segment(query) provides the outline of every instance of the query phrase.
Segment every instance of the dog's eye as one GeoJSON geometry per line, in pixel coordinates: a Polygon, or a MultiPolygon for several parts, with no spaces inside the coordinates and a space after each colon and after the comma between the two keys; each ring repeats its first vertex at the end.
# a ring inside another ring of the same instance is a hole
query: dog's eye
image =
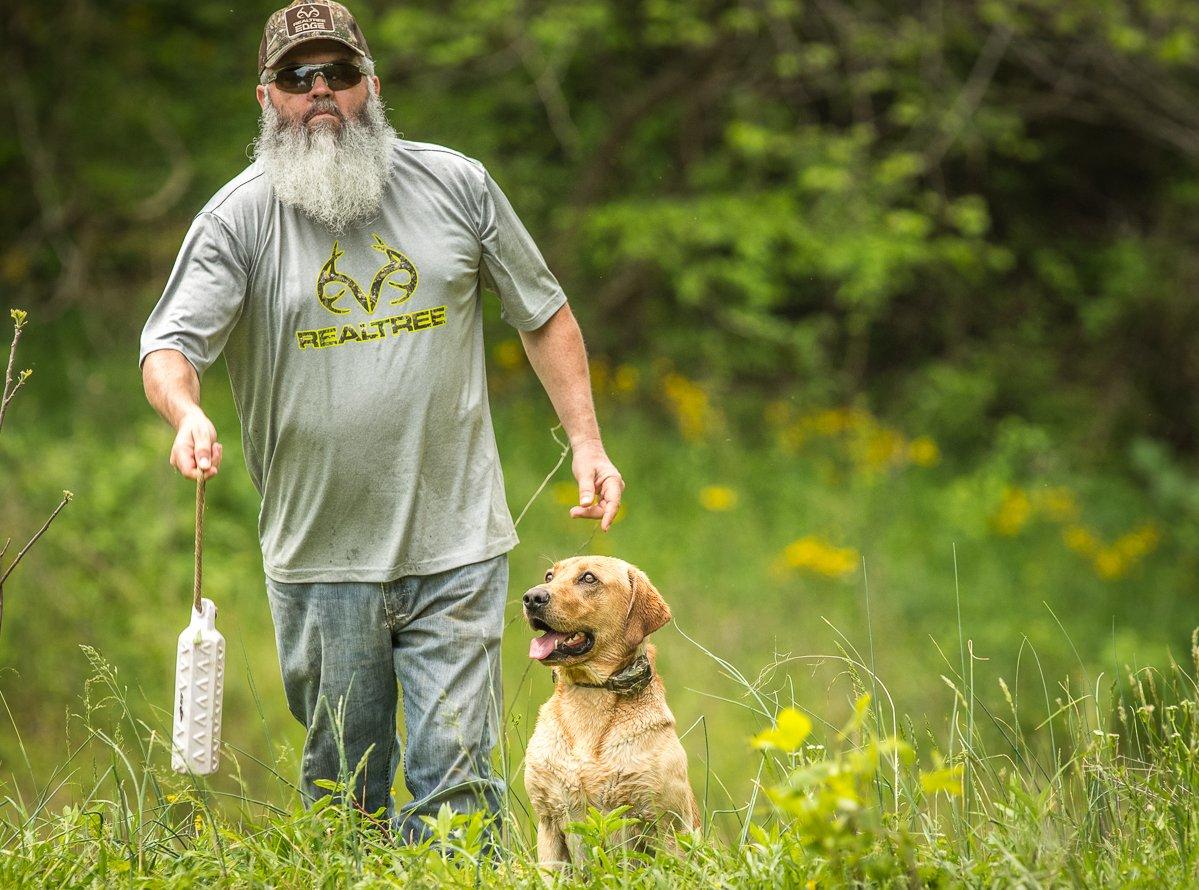
{"type": "Polygon", "coordinates": [[[547,572],[545,576],[545,581],[548,582],[552,580],[553,575],[552,570],[547,572]]]}
{"type": "Polygon", "coordinates": [[[597,578],[594,574],[590,572],[586,572],[581,576],[580,580],[586,583],[592,584],[597,582],[597,578]]]}

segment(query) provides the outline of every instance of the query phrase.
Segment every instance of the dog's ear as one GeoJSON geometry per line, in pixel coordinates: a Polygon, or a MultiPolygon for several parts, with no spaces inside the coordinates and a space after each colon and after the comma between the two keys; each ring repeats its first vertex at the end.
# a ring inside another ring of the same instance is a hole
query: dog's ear
{"type": "Polygon", "coordinates": [[[650,634],[664,626],[672,617],[669,608],[660,594],[644,573],[637,569],[631,567],[628,573],[631,597],[626,627],[626,641],[629,649],[635,648],[650,634]]]}

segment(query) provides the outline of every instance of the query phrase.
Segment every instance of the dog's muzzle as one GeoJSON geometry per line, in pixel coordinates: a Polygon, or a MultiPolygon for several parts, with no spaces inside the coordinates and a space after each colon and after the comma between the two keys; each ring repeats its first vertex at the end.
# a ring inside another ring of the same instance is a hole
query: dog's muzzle
{"type": "Polygon", "coordinates": [[[550,597],[549,591],[543,587],[535,587],[525,593],[522,600],[525,608],[530,611],[536,611],[548,604],[550,597]]]}

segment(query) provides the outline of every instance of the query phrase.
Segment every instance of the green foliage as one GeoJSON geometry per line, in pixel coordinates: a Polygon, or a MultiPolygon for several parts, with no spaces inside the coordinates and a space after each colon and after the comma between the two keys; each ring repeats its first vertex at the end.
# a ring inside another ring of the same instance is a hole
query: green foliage
{"type": "Polygon", "coordinates": [[[621,832],[638,827],[639,821],[633,818],[626,818],[625,814],[633,808],[629,805],[623,805],[606,812],[588,805],[585,818],[567,823],[565,831],[579,837],[586,860],[578,863],[581,873],[593,876],[598,873],[617,873],[630,866],[631,862],[644,861],[640,856],[630,855],[628,844],[622,846],[617,842],[621,832]]]}
{"type": "MultiPolygon", "coordinates": [[[[488,163],[544,248],[598,349],[621,360],[645,350],[717,385],[787,388],[813,403],[844,402],[863,394],[887,413],[961,449],[982,450],[996,424],[1013,415],[1047,427],[1089,456],[1147,435],[1193,454],[1199,422],[1196,406],[1194,266],[1189,260],[1199,190],[1192,160],[1199,151],[1199,94],[1188,71],[1197,49],[1195,9],[1187,0],[955,0],[930,6],[881,0],[850,4],[577,0],[360,3],[354,5],[375,53],[394,121],[408,138],[446,143],[488,163]]],[[[157,295],[191,214],[241,166],[254,126],[252,61],[262,23],[277,3],[135,2],[113,12],[85,0],[53,18],[26,3],[10,16],[13,53],[58,75],[40,79],[26,66],[10,80],[15,125],[0,135],[0,182],[12,199],[0,252],[0,281],[14,298],[78,316],[79,334],[92,344],[129,344],[157,295]]]]}

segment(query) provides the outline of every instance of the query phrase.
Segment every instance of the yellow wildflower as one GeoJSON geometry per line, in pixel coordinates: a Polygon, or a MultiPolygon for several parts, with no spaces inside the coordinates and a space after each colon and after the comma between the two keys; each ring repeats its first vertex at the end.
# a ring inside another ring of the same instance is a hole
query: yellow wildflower
{"type": "Polygon", "coordinates": [[[1124,576],[1131,565],[1115,547],[1104,547],[1094,554],[1092,561],[1096,573],[1105,580],[1113,580],[1124,576]]]}
{"type": "Polygon", "coordinates": [[[525,353],[519,341],[515,339],[505,339],[497,344],[493,349],[493,356],[498,366],[506,371],[515,371],[521,368],[525,363],[525,353]]]}
{"type": "Polygon", "coordinates": [[[785,548],[782,555],[784,563],[791,568],[807,570],[830,577],[840,577],[855,571],[860,559],[860,553],[854,548],[839,548],[829,544],[813,534],[794,541],[785,548]]]}
{"type": "Polygon", "coordinates": [[[1016,487],[1008,487],[1001,503],[991,520],[993,527],[998,534],[1006,536],[1014,536],[1020,533],[1031,518],[1032,512],[1032,504],[1026,492],[1016,487]]]}
{"type": "Polygon", "coordinates": [[[1125,576],[1130,569],[1156,548],[1160,539],[1160,533],[1155,525],[1148,523],[1121,536],[1109,545],[1105,545],[1093,531],[1078,525],[1067,528],[1063,533],[1063,541],[1071,550],[1089,559],[1096,574],[1106,580],[1114,580],[1125,576]]]}
{"type": "Polygon", "coordinates": [[[1160,539],[1160,534],[1155,526],[1150,523],[1144,525],[1137,529],[1122,536],[1113,543],[1112,548],[1129,560],[1138,560],[1155,549],[1160,539]]]}
{"type": "Polygon", "coordinates": [[[777,715],[775,726],[762,731],[751,740],[751,744],[755,749],[764,750],[773,749],[791,753],[798,751],[803,742],[812,731],[811,719],[793,707],[787,707],[777,715]]]}
{"type": "Polygon", "coordinates": [[[0,278],[8,282],[18,282],[28,274],[30,254],[28,250],[9,249],[0,261],[0,278]]]}
{"type": "Polygon", "coordinates": [[[893,463],[904,454],[904,441],[902,436],[895,431],[886,427],[879,426],[871,430],[867,436],[861,452],[861,463],[868,469],[876,470],[885,468],[893,463]]]}
{"type": "Polygon", "coordinates": [[[1095,553],[1101,545],[1093,532],[1083,526],[1075,525],[1063,530],[1063,541],[1069,549],[1082,555],[1089,556],[1095,553]]]}
{"type": "Polygon", "coordinates": [[[924,792],[931,795],[937,792],[944,792],[956,796],[961,796],[963,792],[963,766],[959,764],[930,771],[921,771],[920,776],[920,782],[924,792]]]}
{"type": "Polygon", "coordinates": [[[608,362],[602,358],[597,357],[590,359],[589,367],[592,389],[594,393],[606,394],[610,374],[608,362]]]}
{"type": "Polygon", "coordinates": [[[637,367],[626,364],[622,364],[617,367],[613,380],[613,385],[616,392],[621,395],[626,395],[636,391],[640,377],[640,373],[637,367]]]}
{"type": "Polygon", "coordinates": [[[813,430],[822,435],[829,436],[836,436],[846,431],[853,425],[856,418],[851,408],[835,408],[822,410],[804,418],[805,425],[809,425],[813,430]]]}
{"type": "Polygon", "coordinates": [[[936,465],[940,460],[939,448],[934,440],[926,436],[922,436],[910,441],[907,450],[907,457],[910,462],[921,467],[930,467],[936,465]]]}
{"type": "Polygon", "coordinates": [[[700,385],[677,373],[672,372],[664,376],[662,383],[664,394],[685,439],[692,440],[700,439],[710,425],[712,411],[708,395],[700,385]]]}
{"type": "Polygon", "coordinates": [[[698,496],[701,506],[710,511],[719,512],[731,510],[736,506],[738,499],[737,491],[725,486],[709,485],[699,491],[698,496]]]}
{"type": "Polygon", "coordinates": [[[1079,510],[1075,495],[1070,489],[1064,486],[1057,486],[1036,492],[1036,501],[1039,511],[1055,522],[1064,522],[1072,520],[1077,517],[1079,510]]]}

